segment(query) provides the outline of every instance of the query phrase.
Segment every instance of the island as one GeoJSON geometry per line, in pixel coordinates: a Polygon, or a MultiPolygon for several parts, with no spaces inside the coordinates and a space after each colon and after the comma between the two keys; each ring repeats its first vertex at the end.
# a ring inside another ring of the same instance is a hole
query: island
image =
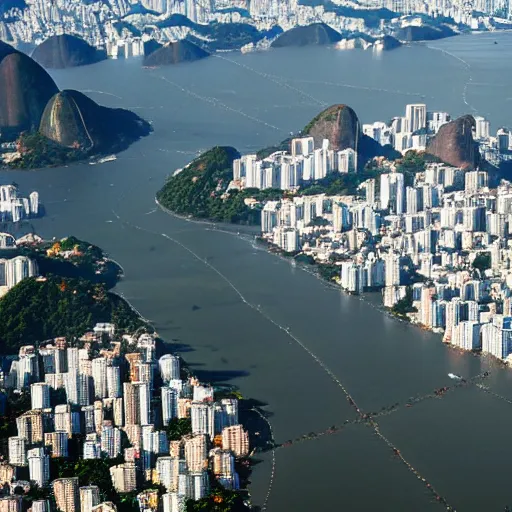
{"type": "Polygon", "coordinates": [[[63,165],[95,156],[104,155],[121,151],[140,138],[149,134],[152,129],[149,123],[128,110],[102,107],[80,92],[71,90],[59,91],[54,81],[42,67],[28,56],[16,50],[10,45],[0,42],[0,164],[12,168],[39,168],[48,166],[63,165]]]}
{"type": "Polygon", "coordinates": [[[271,47],[276,48],[291,46],[323,45],[336,43],[342,39],[341,34],[324,23],[315,23],[305,26],[301,26],[295,27],[281,34],[272,42],[271,47]]]}
{"type": "Polygon", "coordinates": [[[179,40],[181,41],[171,42],[151,52],[144,58],[143,65],[147,67],[155,67],[165,65],[176,64],[184,62],[189,62],[199,60],[207,57],[211,54],[204,50],[199,46],[187,40],[179,40]]]}
{"type": "Polygon", "coordinates": [[[512,364],[512,346],[507,337],[512,324],[509,239],[512,233],[507,220],[511,212],[512,131],[502,127],[493,134],[488,120],[480,116],[464,115],[454,120],[447,112],[429,111],[424,103],[406,105],[405,114],[393,118],[391,122],[361,123],[353,109],[343,104],[333,105],[320,113],[300,131],[278,145],[242,156],[232,147],[215,147],[170,176],[156,196],[157,203],[168,212],[201,219],[261,225],[259,240],[272,252],[289,259],[297,265],[311,267],[321,276],[350,294],[381,293],[384,307],[394,316],[441,334],[444,342],[455,349],[490,355],[508,364],[512,364]]]}
{"type": "Polygon", "coordinates": [[[107,57],[105,52],[97,49],[89,44],[81,38],[70,34],[53,35],[47,39],[35,48],[32,54],[32,58],[43,67],[49,69],[60,69],[93,64],[106,59],[107,57]]]}
{"type": "Polygon", "coordinates": [[[199,382],[184,361],[122,297],[110,291],[121,275],[121,268],[106,256],[100,248],[71,236],[57,241],[44,241],[35,234],[17,240],[14,247],[1,251],[3,258],[0,262],[32,262],[29,275],[23,277],[0,298],[0,345],[5,376],[0,385],[0,483],[12,491],[2,499],[14,510],[23,506],[35,510],[78,510],[87,508],[99,512],[137,512],[144,510],[250,512],[250,497],[247,490],[252,463],[251,449],[268,449],[273,443],[264,415],[255,400],[246,400],[231,386],[199,382]]]}

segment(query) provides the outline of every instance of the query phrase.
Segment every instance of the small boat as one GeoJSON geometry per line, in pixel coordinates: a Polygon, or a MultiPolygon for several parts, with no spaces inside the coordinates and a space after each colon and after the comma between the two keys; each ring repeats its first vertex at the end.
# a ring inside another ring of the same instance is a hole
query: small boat
{"type": "Polygon", "coordinates": [[[448,373],[448,377],[454,380],[460,380],[463,379],[459,376],[452,373],[448,373]]]}

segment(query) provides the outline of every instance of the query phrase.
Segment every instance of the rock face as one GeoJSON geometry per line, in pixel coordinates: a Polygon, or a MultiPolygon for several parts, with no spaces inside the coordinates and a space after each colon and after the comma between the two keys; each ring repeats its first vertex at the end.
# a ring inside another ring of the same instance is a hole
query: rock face
{"type": "Polygon", "coordinates": [[[52,79],[42,67],[25,54],[19,52],[7,44],[0,42],[0,132],[3,138],[12,139],[25,130],[37,129],[39,125],[43,111],[50,98],[59,91],[52,79]]]}
{"type": "Polygon", "coordinates": [[[182,40],[169,43],[151,53],[145,57],[143,64],[149,67],[173,64],[177,64],[182,62],[198,60],[209,56],[209,53],[193,43],[186,40],[182,40]]]}
{"type": "Polygon", "coordinates": [[[324,45],[336,43],[342,39],[342,35],[324,23],[315,23],[310,25],[296,27],[281,34],[271,45],[271,47],[303,46],[312,45],[324,45]]]}
{"type": "Polygon", "coordinates": [[[32,54],[32,58],[44,67],[50,69],[58,69],[93,64],[107,58],[105,52],[98,50],[79,37],[65,34],[51,37],[38,46],[32,54]]]}
{"type": "Polygon", "coordinates": [[[304,133],[314,137],[315,147],[321,147],[322,139],[328,139],[330,144],[330,149],[339,150],[343,150],[348,148],[357,149],[357,145],[361,134],[360,129],[360,124],[356,114],[348,105],[338,104],[328,108],[315,117],[303,130],[304,133]]]}
{"type": "Polygon", "coordinates": [[[473,138],[472,132],[475,127],[475,121],[472,115],[465,115],[442,126],[426,148],[426,153],[434,155],[447,164],[469,170],[474,169],[479,160],[479,154],[478,147],[473,138]]]}
{"type": "Polygon", "coordinates": [[[95,152],[106,151],[113,152],[125,148],[132,142],[140,137],[148,134],[151,130],[150,125],[135,114],[123,109],[113,109],[100,106],[82,93],[72,90],[64,90],[54,95],[48,103],[44,111],[39,129],[40,133],[49,139],[63,146],[80,148],[88,150],[93,148],[95,152]]]}

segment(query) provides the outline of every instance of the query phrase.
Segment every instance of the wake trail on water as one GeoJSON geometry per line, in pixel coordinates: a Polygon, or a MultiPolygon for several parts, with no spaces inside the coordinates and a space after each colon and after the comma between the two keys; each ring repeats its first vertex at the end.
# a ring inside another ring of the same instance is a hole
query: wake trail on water
{"type": "Polygon", "coordinates": [[[83,93],[93,93],[105,95],[114,97],[118,99],[123,100],[123,98],[115,94],[109,92],[96,90],[86,89],[87,90],[82,90],[83,93]]]}
{"type": "Polygon", "coordinates": [[[176,88],[185,94],[199,100],[210,104],[216,107],[222,108],[227,111],[232,112],[277,131],[282,132],[285,130],[265,121],[255,117],[242,111],[229,106],[217,99],[201,95],[187,89],[161,75],[152,75],[176,88]]]}
{"type": "Polygon", "coordinates": [[[466,61],[460,57],[442,48],[434,46],[428,45],[428,48],[441,52],[445,55],[457,60],[463,64],[466,68],[469,74],[468,80],[464,85],[462,95],[462,99],[465,105],[471,109],[473,113],[478,113],[477,109],[473,105],[468,102],[468,97],[467,95],[468,91],[468,87],[473,80],[472,75],[472,69],[470,64],[466,61]]]}
{"type": "Polygon", "coordinates": [[[231,59],[218,55],[214,55],[214,57],[224,60],[242,68],[266,79],[280,86],[295,92],[304,97],[318,104],[323,108],[327,107],[328,103],[325,102],[316,98],[302,90],[292,86],[286,82],[286,78],[259,71],[253,68],[241,63],[231,59]]]}
{"type": "Polygon", "coordinates": [[[313,80],[293,79],[286,79],[298,83],[303,83],[320,85],[324,85],[333,87],[348,88],[360,90],[364,90],[372,92],[379,92],[391,94],[403,95],[408,96],[434,98],[431,96],[425,96],[425,94],[417,92],[412,92],[397,90],[374,87],[368,86],[357,85],[340,82],[334,82],[313,80]]]}

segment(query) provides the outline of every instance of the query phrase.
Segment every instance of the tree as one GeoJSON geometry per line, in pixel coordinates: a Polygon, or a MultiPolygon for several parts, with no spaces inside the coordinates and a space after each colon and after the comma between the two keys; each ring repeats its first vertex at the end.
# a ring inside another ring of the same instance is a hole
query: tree
{"type": "Polygon", "coordinates": [[[184,436],[192,433],[192,427],[190,418],[174,418],[168,423],[170,424],[166,427],[167,435],[169,441],[176,440],[180,440],[184,436]]]}
{"type": "Polygon", "coordinates": [[[486,270],[491,268],[491,256],[489,252],[484,252],[486,253],[481,253],[477,255],[472,264],[473,267],[481,272],[483,272],[486,270]]]}

